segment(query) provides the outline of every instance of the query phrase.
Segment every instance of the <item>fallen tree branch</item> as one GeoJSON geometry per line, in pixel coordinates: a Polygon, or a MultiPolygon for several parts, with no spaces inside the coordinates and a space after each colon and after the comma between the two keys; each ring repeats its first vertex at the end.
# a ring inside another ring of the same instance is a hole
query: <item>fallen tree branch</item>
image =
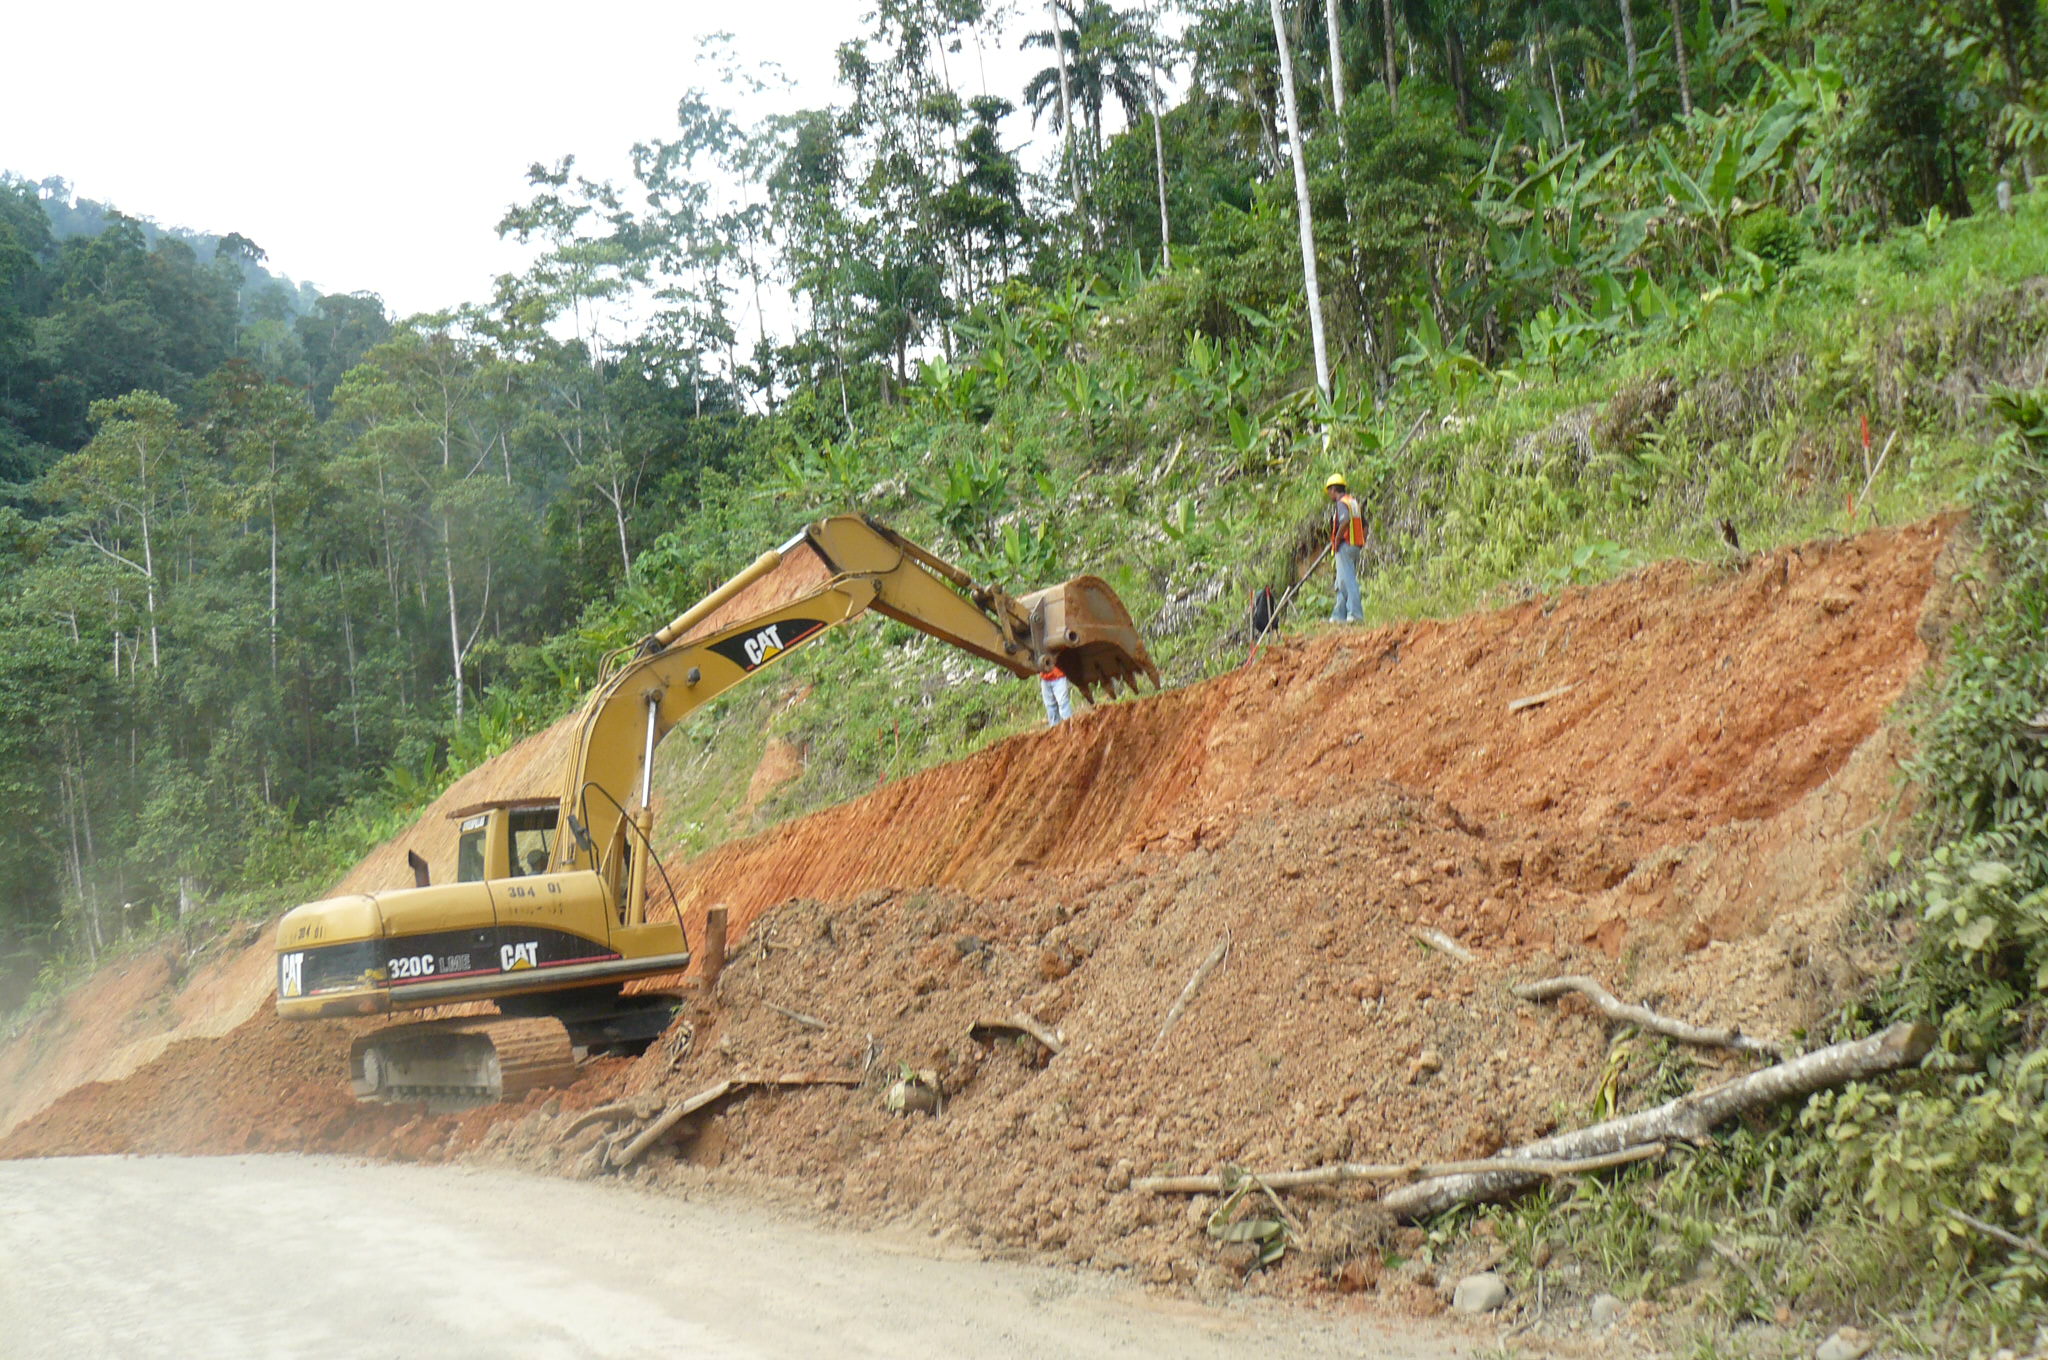
{"type": "Polygon", "coordinates": [[[762,1004],[768,1009],[805,1027],[822,1030],[828,1028],[827,1022],[766,1000],[762,1004]]]}
{"type": "Polygon", "coordinates": [[[1598,1156],[1571,1160],[1489,1159],[1435,1163],[1341,1163],[1300,1171],[1241,1173],[1226,1184],[1226,1174],[1134,1178],[1129,1186],[1133,1191],[1153,1193],[1224,1193],[1245,1177],[1275,1190],[1334,1184],[1352,1180],[1412,1180],[1510,1169],[1548,1177],[1580,1174],[1661,1156],[1667,1149],[1664,1143],[1651,1143],[1598,1156]]]}
{"type": "Polygon", "coordinates": [[[618,1101],[592,1108],[582,1113],[561,1132],[561,1137],[566,1138],[593,1124],[613,1119],[624,1118],[633,1114],[636,1107],[633,1102],[618,1101]]]}
{"type": "Polygon", "coordinates": [[[1006,1019],[984,1019],[975,1021],[970,1027],[970,1038],[980,1038],[983,1032],[1011,1031],[1028,1035],[1056,1056],[1064,1051],[1065,1045],[1051,1030],[1026,1012],[1018,1010],[1006,1019]]]}
{"type": "Polygon", "coordinates": [[[622,1168],[632,1163],[659,1139],[684,1118],[730,1093],[744,1083],[727,1079],[686,1098],[674,1102],[660,1115],[622,1147],[607,1158],[613,1168],[622,1168]]]}
{"type": "Polygon", "coordinates": [[[1397,1218],[1412,1221],[1429,1217],[1461,1204],[1506,1198],[1532,1186],[1542,1175],[1511,1164],[1524,1159],[1578,1159],[1654,1142],[1703,1142],[1717,1126],[1741,1114],[1832,1087],[1918,1064],[1934,1043],[1934,1030],[1926,1024],[1901,1023],[1873,1036],[1820,1049],[1708,1090],[1681,1097],[1657,1108],[1525,1144],[1499,1159],[1509,1167],[1480,1173],[1462,1173],[1424,1181],[1392,1191],[1381,1201],[1397,1218]]]}
{"type": "Polygon", "coordinates": [[[2027,1252],[2042,1259],[2048,1259],[2048,1248],[2032,1238],[2019,1235],[1989,1222],[1966,1213],[1952,1205],[1942,1204],[1941,1208],[1950,1216],[1969,1227],[2015,1249],[2027,1252]]]}
{"type": "Polygon", "coordinates": [[[1227,930],[1216,947],[1198,967],[1169,1009],[1154,1041],[1155,1045],[1161,1041],[1181,1016],[1187,1006],[1211,972],[1222,963],[1229,953],[1232,941],[1227,930]]]}
{"type": "Polygon", "coordinates": [[[1708,1029],[1658,1015],[1645,1006],[1622,1002],[1592,978],[1584,975],[1566,975],[1510,987],[1511,995],[1528,1001],[1547,1001],[1570,992],[1585,996],[1604,1016],[1688,1044],[1706,1047],[1721,1047],[1778,1059],[1783,1055],[1778,1045],[1743,1035],[1738,1028],[1708,1029]]]}
{"type": "Polygon", "coordinates": [[[1571,682],[1540,693],[1519,698],[1509,702],[1506,710],[1511,714],[1518,713],[1547,703],[1571,691],[1574,687],[1575,682],[1571,682]]]}
{"type": "Polygon", "coordinates": [[[1473,963],[1476,957],[1473,952],[1442,931],[1428,928],[1414,930],[1413,936],[1416,940],[1463,963],[1473,963]]]}
{"type": "Polygon", "coordinates": [[[629,1141],[608,1155],[607,1160],[615,1170],[629,1165],[683,1119],[728,1095],[747,1087],[827,1084],[853,1086],[859,1085],[860,1078],[840,1073],[790,1072],[771,1077],[740,1075],[721,1081],[692,1095],[676,1101],[629,1141]]]}

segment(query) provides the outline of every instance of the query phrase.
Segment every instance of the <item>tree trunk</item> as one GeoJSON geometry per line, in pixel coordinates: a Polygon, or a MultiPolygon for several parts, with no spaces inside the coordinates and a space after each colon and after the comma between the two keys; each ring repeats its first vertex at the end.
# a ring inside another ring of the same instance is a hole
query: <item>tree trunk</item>
{"type": "Polygon", "coordinates": [[[1393,0],[1382,0],[1382,14],[1384,61],[1384,80],[1388,95],[1390,113],[1398,113],[1398,88],[1399,80],[1396,56],[1395,19],[1393,0]]]}
{"type": "Polygon", "coordinates": [[[453,572],[451,530],[445,514],[441,521],[444,570],[450,631],[454,712],[455,720],[459,725],[464,715],[464,696],[463,669],[464,649],[459,626],[456,586],[453,572]]]}
{"type": "Polygon", "coordinates": [[[1688,57],[1684,37],[1680,0],[1670,0],[1670,7],[1675,58],[1679,84],[1682,115],[1688,118],[1693,114],[1693,106],[1688,57]]]}
{"type": "Polygon", "coordinates": [[[1625,49],[1627,105],[1633,122],[1638,89],[1637,80],[1639,54],[1632,14],[1632,0],[1619,0],[1619,6],[1625,49]]]}
{"type": "Polygon", "coordinates": [[[357,679],[357,661],[353,638],[351,616],[345,610],[342,616],[344,631],[347,665],[347,677],[350,701],[350,719],[353,748],[360,749],[361,741],[359,714],[360,710],[357,679]]]}
{"type": "Polygon", "coordinates": [[[1341,121],[1344,110],[1344,80],[1338,0],[1325,0],[1326,23],[1329,53],[1329,68],[1334,114],[1341,121]]]}
{"type": "MultiPolygon", "coordinates": [[[[1925,1024],[1898,1024],[1878,1035],[1827,1047],[1706,1091],[1688,1095],[1656,1108],[1523,1145],[1502,1157],[1565,1160],[1608,1154],[1642,1144],[1677,1141],[1703,1142],[1715,1127],[1742,1114],[1854,1080],[1859,1080],[1917,1064],[1932,1046],[1935,1031],[1925,1024]]],[[[1456,1205],[1504,1198],[1536,1184],[1541,1175],[1519,1169],[1429,1179],[1388,1193],[1380,1203],[1397,1218],[1412,1221],[1428,1218],[1456,1205]]]]}
{"type": "Polygon", "coordinates": [[[1317,272],[1313,226],[1301,130],[1289,49],[1280,0],[1268,0],[1277,43],[1284,105],[1296,192],[1300,240],[1318,389],[1326,399],[1330,392],[1330,378],[1317,272]]]}
{"type": "MultiPolygon", "coordinates": [[[[279,668],[279,579],[278,556],[279,539],[273,490],[268,497],[269,519],[269,573],[270,577],[268,630],[269,634],[270,668],[274,678],[279,668]]],[[[273,482],[275,474],[273,457],[273,482]]]]}
{"type": "Polygon", "coordinates": [[[1562,100],[1561,88],[1553,51],[1546,30],[1541,34],[1541,42],[1559,124],[1561,142],[1569,143],[1570,139],[1566,117],[1562,100]]]}
{"type": "Polygon", "coordinates": [[[1446,62],[1454,92],[1459,126],[1464,130],[1471,126],[1470,102],[1463,39],[1458,25],[1453,22],[1446,25],[1445,38],[1445,50],[1446,62]]]}
{"type": "Polygon", "coordinates": [[[1057,60],[1062,124],[1063,148],[1071,193],[1077,217],[1083,213],[1077,159],[1074,154],[1072,103],[1063,31],[1061,26],[1058,0],[1048,0],[1048,10],[1052,23],[1052,33],[1057,60]]]}
{"type": "Polygon", "coordinates": [[[1155,154],[1155,173],[1161,232],[1161,264],[1168,269],[1172,267],[1170,222],[1164,166],[1158,69],[1158,6],[1154,4],[1154,40],[1149,50],[1148,93],[1151,105],[1155,154]]]}

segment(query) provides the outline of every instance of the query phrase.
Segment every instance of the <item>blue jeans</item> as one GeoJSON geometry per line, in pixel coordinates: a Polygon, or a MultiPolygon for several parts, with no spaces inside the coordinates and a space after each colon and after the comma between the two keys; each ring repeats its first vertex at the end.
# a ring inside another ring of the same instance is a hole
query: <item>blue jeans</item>
{"type": "Polygon", "coordinates": [[[1041,676],[1042,695],[1046,710],[1049,724],[1056,724],[1072,716],[1069,679],[1063,676],[1056,679],[1046,679],[1041,676]]]}
{"type": "Polygon", "coordinates": [[[1336,591],[1335,602],[1330,619],[1337,622],[1363,622],[1363,615],[1358,576],[1359,546],[1343,543],[1336,548],[1336,591]]]}

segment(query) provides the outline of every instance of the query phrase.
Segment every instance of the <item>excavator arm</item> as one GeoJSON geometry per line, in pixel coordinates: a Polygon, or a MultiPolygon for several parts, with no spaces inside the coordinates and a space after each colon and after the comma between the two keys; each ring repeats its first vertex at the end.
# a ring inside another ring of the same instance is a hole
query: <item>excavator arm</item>
{"type": "MultiPolygon", "coordinates": [[[[550,872],[616,866],[621,847],[644,844],[653,752],[667,732],[713,698],[796,649],[871,609],[1026,678],[1057,664],[1086,692],[1159,677],[1122,604],[1102,581],[1084,576],[1020,599],[973,581],[967,573],[865,517],[839,516],[816,522],[647,638],[612,668],[586,703],[560,795],[564,818],[577,818],[568,835],[557,837],[550,872]],[[772,578],[824,579],[794,598],[752,609],[772,578]],[[629,820],[641,833],[629,839],[629,820]]],[[[641,883],[617,881],[631,917],[642,899],[641,883]]]]}

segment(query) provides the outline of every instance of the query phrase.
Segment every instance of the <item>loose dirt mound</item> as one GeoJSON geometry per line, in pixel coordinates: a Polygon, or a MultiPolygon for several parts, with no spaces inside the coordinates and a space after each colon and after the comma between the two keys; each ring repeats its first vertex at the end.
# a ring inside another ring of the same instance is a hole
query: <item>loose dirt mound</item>
{"type": "MultiPolygon", "coordinates": [[[[929,1224],[982,1242],[1185,1279],[1215,1267],[1201,1224],[1209,1206],[1124,1193],[1133,1173],[1486,1152],[1580,1115],[1603,1093],[1648,1100],[1718,1071],[1717,1062],[1643,1046],[1615,1054],[1599,1021],[1575,1005],[1536,1008],[1506,998],[1510,979],[1579,970],[1679,1015],[1782,1037],[1814,1021],[1883,960],[1846,945],[1843,929],[1867,843],[1892,818],[1896,758],[1882,714],[1926,663],[1921,621],[1947,526],[1932,524],[1769,554],[1725,570],[1667,563],[1615,584],[1457,620],[1319,633],[1214,682],[1098,711],[718,850],[671,871],[692,930],[714,901],[730,905],[741,942],[718,998],[646,1059],[597,1065],[568,1093],[454,1121],[345,1105],[336,1081],[350,1026],[283,1026],[262,1013],[221,1042],[175,1045],[119,1086],[78,1089],[0,1144],[0,1155],[106,1150],[219,1151],[298,1145],[437,1157],[478,1143],[542,1165],[584,1166],[596,1125],[566,1137],[566,1113],[620,1095],[666,1099],[744,1071],[832,1068],[862,1074],[864,1087],[762,1093],[710,1107],[642,1163],[658,1177],[681,1158],[772,1194],[797,1189],[826,1207],[929,1224]],[[936,1118],[889,1116],[879,1097],[903,1065],[935,1071],[947,1098],[936,1118]],[[1067,1051],[1050,1060],[1030,1041],[975,1041],[971,1025],[1022,1009],[1064,1032],[1067,1051]],[[1170,1031],[1159,1034],[1169,1003],[1222,939],[1231,949],[1170,1031]],[[1418,930],[1444,931],[1477,956],[1465,964],[1415,942],[1418,930]]],[[[1313,1270],[1361,1253],[1356,1190],[1305,1198],[1313,1270]]]]}

